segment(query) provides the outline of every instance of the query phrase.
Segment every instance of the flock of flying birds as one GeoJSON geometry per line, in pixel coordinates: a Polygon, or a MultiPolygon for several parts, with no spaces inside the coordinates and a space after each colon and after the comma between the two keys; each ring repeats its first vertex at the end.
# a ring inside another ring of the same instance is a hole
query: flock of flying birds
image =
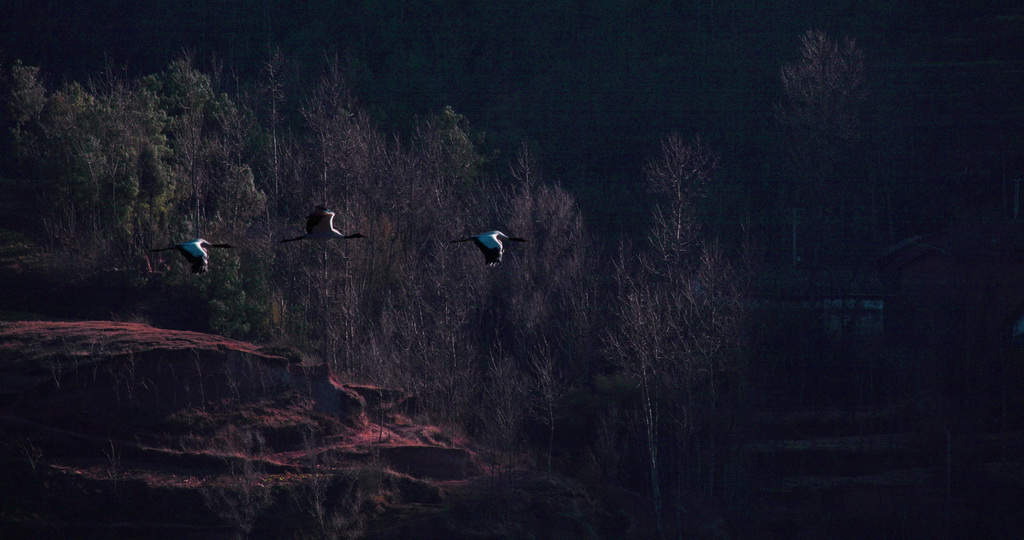
{"type": "MultiPolygon", "coordinates": [[[[295,238],[283,239],[281,243],[303,240],[323,241],[327,240],[363,238],[366,236],[358,233],[346,235],[334,228],[333,221],[335,213],[322,206],[317,206],[315,211],[307,217],[306,233],[295,238]]],[[[172,245],[165,248],[152,249],[153,253],[175,249],[191,264],[192,273],[201,274],[208,270],[209,248],[233,248],[234,246],[222,243],[214,244],[200,238],[172,245]]],[[[500,263],[504,250],[503,240],[519,242],[526,242],[526,239],[508,236],[500,231],[495,230],[460,239],[451,240],[451,243],[471,241],[483,252],[486,266],[494,266],[500,263]]]]}

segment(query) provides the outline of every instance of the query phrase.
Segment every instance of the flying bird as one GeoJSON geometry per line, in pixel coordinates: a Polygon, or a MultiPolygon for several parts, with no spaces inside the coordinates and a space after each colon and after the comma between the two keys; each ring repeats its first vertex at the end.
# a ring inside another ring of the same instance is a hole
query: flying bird
{"type": "Polygon", "coordinates": [[[184,257],[191,265],[193,274],[201,274],[207,272],[209,255],[207,248],[231,248],[235,247],[228,244],[213,244],[201,238],[199,238],[186,242],[180,243],[163,248],[157,248],[150,250],[153,252],[160,252],[168,250],[175,249],[184,256],[184,257]]]}
{"type": "Polygon", "coordinates": [[[504,250],[502,239],[517,242],[527,242],[525,238],[509,237],[500,231],[491,231],[466,238],[453,240],[449,243],[454,243],[472,241],[483,252],[486,266],[493,266],[498,265],[501,261],[504,250]]]}
{"type": "Polygon", "coordinates": [[[333,221],[335,213],[322,206],[318,205],[315,211],[307,217],[306,230],[306,234],[294,238],[281,240],[281,243],[290,242],[300,240],[317,240],[321,241],[326,240],[341,239],[364,238],[364,235],[358,233],[347,235],[341,233],[333,227],[333,221]]]}

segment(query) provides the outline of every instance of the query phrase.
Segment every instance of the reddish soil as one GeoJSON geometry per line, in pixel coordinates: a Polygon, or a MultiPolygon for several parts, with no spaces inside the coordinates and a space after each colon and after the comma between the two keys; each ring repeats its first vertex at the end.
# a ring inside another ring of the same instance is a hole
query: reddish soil
{"type": "Polygon", "coordinates": [[[155,536],[170,536],[181,527],[197,527],[208,532],[234,526],[224,513],[238,506],[226,499],[255,491],[269,494],[263,503],[281,512],[296,505],[283,500],[308,491],[323,478],[329,479],[320,496],[329,499],[360,496],[360,501],[347,501],[362,518],[352,522],[364,526],[377,515],[402,514],[399,505],[440,505],[446,492],[483,473],[480,459],[464,441],[436,427],[417,424],[400,412],[411,396],[402,390],[343,384],[324,366],[311,366],[270,353],[253,344],[197,332],[165,330],[134,322],[0,322],[0,425],[4,435],[0,457],[13,469],[13,489],[0,499],[0,529],[30,536],[53,533],[90,536],[94,528],[116,520],[142,520],[155,536]],[[118,499],[116,513],[96,505],[118,499]],[[172,509],[154,513],[153,499],[172,509]],[[377,471],[377,480],[368,481],[367,471],[377,471]],[[120,501],[126,492],[133,493],[129,501],[120,501]]]}
{"type": "Polygon", "coordinates": [[[261,353],[259,346],[211,334],[154,328],[145,324],[107,321],[58,322],[43,321],[0,322],[0,348],[38,358],[59,355],[93,355],[100,353],[110,356],[139,353],[152,350],[181,351],[233,351],[283,360],[283,358],[261,353]]]}

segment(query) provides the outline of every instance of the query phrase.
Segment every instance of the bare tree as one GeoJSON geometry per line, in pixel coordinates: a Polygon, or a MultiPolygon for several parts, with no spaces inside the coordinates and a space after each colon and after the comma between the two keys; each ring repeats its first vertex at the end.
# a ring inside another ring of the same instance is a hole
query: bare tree
{"type": "Polygon", "coordinates": [[[552,470],[552,460],[556,423],[559,417],[563,400],[569,391],[569,386],[562,371],[557,367],[555,356],[545,351],[541,351],[530,355],[530,363],[531,371],[530,386],[532,391],[534,415],[548,428],[547,455],[547,473],[550,480],[552,470]]]}
{"type": "Polygon", "coordinates": [[[271,200],[276,202],[281,200],[282,188],[282,160],[283,150],[279,130],[282,122],[281,105],[285,97],[282,76],[285,65],[284,57],[279,49],[275,48],[270,51],[267,59],[263,64],[260,74],[261,101],[265,103],[268,110],[266,118],[267,127],[270,132],[270,152],[268,168],[269,184],[269,189],[271,200]]]}
{"type": "Polygon", "coordinates": [[[505,340],[507,345],[516,347],[507,349],[525,357],[540,355],[552,356],[559,372],[569,379],[587,376],[589,358],[595,350],[591,336],[595,316],[593,306],[597,279],[591,269],[595,260],[600,257],[591,241],[574,197],[559,186],[544,183],[540,168],[529,146],[523,143],[512,164],[509,174],[518,182],[504,194],[509,226],[514,234],[529,239],[529,243],[517,250],[510,262],[515,264],[515,272],[502,278],[507,281],[501,292],[505,307],[503,311],[514,340],[505,340]]]}
{"type": "Polygon", "coordinates": [[[814,227],[819,229],[831,221],[842,222],[844,211],[866,186],[843,182],[836,165],[848,155],[861,136],[862,105],[866,98],[863,52],[852,38],[834,40],[823,31],[809,30],[800,37],[801,55],[797,62],[781,67],[782,99],[775,107],[776,117],[785,129],[786,147],[797,174],[801,176],[801,186],[793,196],[792,205],[810,213],[814,227]]]}
{"type": "Polygon", "coordinates": [[[252,429],[230,429],[221,438],[219,451],[229,467],[231,476],[214,481],[207,481],[201,491],[206,506],[234,527],[237,538],[247,538],[255,527],[256,521],[272,501],[271,487],[264,483],[264,469],[260,461],[265,450],[265,441],[261,433],[252,429]]]}
{"type": "Polygon", "coordinates": [[[698,137],[691,142],[684,141],[678,134],[671,134],[662,142],[659,157],[648,162],[644,169],[647,189],[656,196],[660,202],[654,209],[654,224],[650,238],[653,249],[647,264],[649,270],[669,280],[675,280],[682,276],[681,268],[692,259],[701,247],[703,240],[698,204],[706,195],[719,159],[698,137]]]}
{"type": "Polygon", "coordinates": [[[642,438],[647,452],[646,461],[657,530],[662,531],[661,463],[659,456],[661,437],[661,414],[663,399],[660,392],[667,386],[659,377],[666,362],[667,348],[661,339],[669,337],[670,322],[663,306],[658,304],[660,294],[643,280],[633,278],[634,271],[626,261],[628,256],[622,249],[616,271],[616,279],[618,290],[618,330],[608,338],[609,352],[623,374],[636,382],[640,394],[639,415],[643,429],[642,438]]]}
{"type": "Polygon", "coordinates": [[[842,147],[860,137],[860,115],[859,106],[866,96],[864,84],[864,60],[862,51],[851,37],[836,41],[820,30],[809,30],[800,37],[801,55],[799,60],[780,69],[783,88],[783,101],[777,105],[776,111],[783,124],[792,129],[800,145],[789,149],[809,159],[812,146],[826,151],[828,155],[819,157],[820,165],[827,166],[836,159],[836,154],[842,147]]]}
{"type": "Polygon", "coordinates": [[[20,438],[17,443],[19,449],[32,469],[33,475],[37,473],[37,469],[40,462],[43,457],[43,450],[29,438],[20,438]]]}
{"type": "Polygon", "coordinates": [[[119,488],[120,482],[123,478],[124,472],[122,462],[122,455],[120,447],[113,442],[112,438],[108,438],[108,445],[109,451],[106,447],[103,452],[106,458],[106,470],[108,477],[115,491],[119,488]]]}
{"type": "Polygon", "coordinates": [[[517,499],[513,495],[516,489],[518,466],[518,457],[522,449],[522,424],[528,412],[526,401],[526,379],[510,358],[498,352],[488,357],[487,381],[485,385],[480,416],[484,426],[483,431],[484,439],[493,450],[495,459],[490,469],[491,495],[498,504],[494,509],[498,518],[505,519],[509,517],[517,499]]]}
{"type": "Polygon", "coordinates": [[[699,139],[684,144],[677,136],[671,136],[662,144],[662,154],[646,167],[649,188],[659,196],[660,205],[655,209],[649,247],[634,258],[625,245],[620,249],[615,276],[618,294],[616,330],[607,339],[608,350],[623,374],[636,382],[638,393],[638,412],[657,527],[663,531],[664,484],[675,486],[674,497],[678,517],[684,481],[693,476],[680,468],[690,461],[679,459],[679,452],[689,448],[705,451],[688,453],[686,457],[703,459],[700,479],[704,480],[702,496],[711,496],[715,454],[706,452],[715,410],[717,379],[732,366],[732,348],[740,329],[742,306],[731,268],[714,241],[702,233],[698,203],[710,184],[717,158],[699,139]]]}
{"type": "Polygon", "coordinates": [[[291,493],[294,503],[304,512],[312,517],[318,529],[317,537],[325,539],[360,536],[364,532],[366,517],[363,506],[369,498],[381,491],[381,476],[372,464],[341,468],[339,464],[317,452],[315,435],[311,433],[303,437],[308,470],[302,482],[291,493]]]}

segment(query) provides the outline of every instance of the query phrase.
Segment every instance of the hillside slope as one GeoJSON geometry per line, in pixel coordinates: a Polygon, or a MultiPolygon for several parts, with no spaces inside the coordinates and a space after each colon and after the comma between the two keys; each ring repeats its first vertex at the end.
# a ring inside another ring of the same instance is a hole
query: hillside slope
{"type": "MultiPolygon", "coordinates": [[[[100,321],[70,322],[0,322],[0,449],[8,487],[0,497],[0,530],[5,538],[52,536],[226,537],[239,532],[251,537],[310,535],[361,535],[401,529],[408,520],[438,529],[451,528],[452,519],[424,519],[482,495],[493,477],[467,443],[436,427],[415,424],[402,412],[409,395],[400,390],[339,383],[324,365],[305,365],[294,351],[287,358],[251,344],[202,333],[158,329],[143,324],[100,321]]],[[[563,504],[575,505],[576,491],[568,489],[551,511],[563,513],[563,504]]]]}

